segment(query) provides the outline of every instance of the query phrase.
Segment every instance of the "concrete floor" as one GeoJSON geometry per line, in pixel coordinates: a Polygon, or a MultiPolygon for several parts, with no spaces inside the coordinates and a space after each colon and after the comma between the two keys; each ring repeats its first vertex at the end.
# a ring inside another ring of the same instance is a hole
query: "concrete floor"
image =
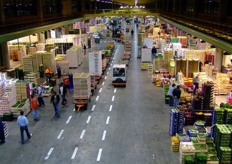
{"type": "MultiPolygon", "coordinates": [[[[137,40],[136,36],[133,40],[133,53],[128,70],[128,82],[126,88],[115,88],[111,85],[112,69],[109,67],[99,84],[88,106],[88,110],[80,113],[74,112],[74,106],[71,102],[71,92],[68,98],[69,105],[61,109],[61,118],[55,120],[53,108],[49,102],[49,98],[44,98],[46,102],[46,107],[38,109],[42,119],[34,123],[31,113],[28,117],[30,122],[29,127],[30,132],[33,133],[32,139],[24,145],[20,145],[20,131],[15,122],[8,122],[9,131],[10,135],[6,138],[6,144],[0,145],[0,164],[24,164],[29,163],[38,164],[43,163],[52,164],[56,163],[63,164],[75,163],[86,164],[102,163],[103,164],[179,164],[179,157],[177,153],[173,153],[170,149],[169,122],[169,106],[164,104],[164,96],[161,88],[155,87],[152,83],[147,71],[140,71],[140,61],[137,57],[137,40]]],[[[112,63],[117,63],[123,50],[123,45],[117,42],[116,46],[114,59],[112,63]]],[[[77,71],[88,71],[88,56],[85,56],[84,62],[77,71]]],[[[96,46],[104,46],[104,42],[96,46]]],[[[134,36],[137,34],[136,28],[134,36]]],[[[131,39],[130,36],[125,36],[131,39]]]]}

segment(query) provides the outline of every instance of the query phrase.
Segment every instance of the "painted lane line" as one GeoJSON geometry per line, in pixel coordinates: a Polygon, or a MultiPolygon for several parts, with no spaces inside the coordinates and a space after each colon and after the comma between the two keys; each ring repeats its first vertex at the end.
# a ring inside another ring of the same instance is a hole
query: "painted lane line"
{"type": "Polygon", "coordinates": [[[99,97],[98,95],[96,98],[96,101],[98,101],[99,97]]]}
{"type": "Polygon", "coordinates": [[[106,122],[106,124],[109,124],[110,116],[108,116],[106,122]]]}
{"type": "Polygon", "coordinates": [[[102,152],[102,148],[100,148],[98,153],[97,160],[95,161],[100,161],[102,152]]]}
{"type": "Polygon", "coordinates": [[[77,110],[75,109],[74,107],[73,111],[77,110]]]}
{"type": "Polygon", "coordinates": [[[110,72],[107,72],[107,76],[108,74],[110,72]]]}
{"type": "Polygon", "coordinates": [[[107,76],[105,76],[105,81],[107,78],[107,76]]]}
{"type": "Polygon", "coordinates": [[[109,111],[111,112],[112,111],[112,107],[114,106],[110,105],[109,111]]]}
{"type": "Polygon", "coordinates": [[[88,116],[88,118],[86,122],[88,124],[90,122],[91,116],[88,116]]]}
{"type": "Polygon", "coordinates": [[[112,96],[112,101],[114,101],[115,97],[116,96],[112,96]]]}
{"type": "Polygon", "coordinates": [[[99,92],[101,93],[102,92],[102,88],[100,88],[99,92]]]}
{"type": "Polygon", "coordinates": [[[93,111],[94,111],[96,105],[93,105],[92,109],[90,110],[93,111]]]}
{"type": "Polygon", "coordinates": [[[50,156],[52,153],[54,149],[54,147],[51,147],[49,151],[44,159],[47,160],[50,156]]]}
{"type": "Polygon", "coordinates": [[[110,71],[111,68],[107,69],[110,71]]]}
{"type": "Polygon", "coordinates": [[[57,139],[60,139],[64,131],[65,130],[61,130],[58,136],[57,135],[57,139]]]}
{"type": "Polygon", "coordinates": [[[106,132],[108,131],[104,130],[102,138],[102,140],[105,140],[106,134],[106,132]]]}
{"type": "Polygon", "coordinates": [[[80,139],[84,139],[83,138],[85,134],[85,131],[87,130],[83,130],[81,134],[80,139]]]}
{"type": "MultiPolygon", "coordinates": [[[[67,125],[70,121],[72,117],[73,116],[69,116],[68,121],[67,119],[66,123],[67,125]]],[[[75,109],[74,108],[74,110],[75,110],[75,109]]]]}
{"type": "Polygon", "coordinates": [[[115,94],[117,90],[117,89],[115,87],[114,92],[115,94]]]}
{"type": "Polygon", "coordinates": [[[104,82],[101,84],[104,85],[106,83],[104,82]]]}
{"type": "Polygon", "coordinates": [[[74,151],[71,157],[71,159],[75,159],[76,153],[77,155],[78,147],[75,147],[74,151]]]}

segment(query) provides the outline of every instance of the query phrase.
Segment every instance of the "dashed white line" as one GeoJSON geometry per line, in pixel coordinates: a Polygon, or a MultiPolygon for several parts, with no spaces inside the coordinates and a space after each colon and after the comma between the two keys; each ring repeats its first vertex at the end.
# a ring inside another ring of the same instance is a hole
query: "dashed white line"
{"type": "Polygon", "coordinates": [[[107,76],[105,76],[105,81],[107,78],[107,76]]]}
{"type": "Polygon", "coordinates": [[[64,131],[63,129],[62,129],[57,137],[57,139],[60,139],[64,131]]]}
{"type": "Polygon", "coordinates": [[[107,72],[107,76],[108,74],[110,72],[107,72]]]}
{"type": "Polygon", "coordinates": [[[83,130],[81,134],[80,139],[83,139],[84,135],[86,130],[83,130]]]}
{"type": "MultiPolygon", "coordinates": [[[[73,116],[69,116],[68,121],[67,119],[66,123],[67,125],[70,121],[72,117],[73,116]]],[[[75,112],[75,109],[74,110],[75,112]]]]}
{"type": "Polygon", "coordinates": [[[106,124],[109,124],[110,116],[108,116],[106,122],[106,124]]]}
{"type": "Polygon", "coordinates": [[[102,138],[102,140],[105,140],[106,134],[106,132],[108,131],[104,130],[102,138]]]}
{"type": "Polygon", "coordinates": [[[112,96],[112,101],[114,101],[115,97],[116,96],[112,96]]]}
{"type": "Polygon", "coordinates": [[[51,147],[49,151],[44,159],[47,160],[50,156],[52,153],[54,149],[54,147],[51,147]]]}
{"type": "Polygon", "coordinates": [[[100,161],[102,152],[102,148],[100,148],[98,153],[97,160],[95,161],[100,161]]]}
{"type": "Polygon", "coordinates": [[[98,95],[96,98],[96,101],[98,101],[99,97],[98,95]]]}
{"type": "Polygon", "coordinates": [[[102,88],[100,88],[99,92],[101,93],[102,92],[102,88]]]}
{"type": "Polygon", "coordinates": [[[109,111],[111,112],[112,111],[112,107],[114,106],[110,105],[109,111]]]}
{"type": "Polygon", "coordinates": [[[73,111],[77,110],[75,109],[74,107],[73,111]]]}
{"type": "Polygon", "coordinates": [[[115,87],[114,92],[115,94],[117,90],[117,89],[115,87]]]}
{"type": "Polygon", "coordinates": [[[93,105],[92,109],[90,110],[93,111],[94,111],[96,105],[93,105]]]}
{"type": "Polygon", "coordinates": [[[110,71],[111,68],[107,69],[110,71]]]}
{"type": "Polygon", "coordinates": [[[88,118],[86,122],[88,124],[90,122],[91,116],[88,116],[88,118]]]}
{"type": "Polygon", "coordinates": [[[101,84],[104,85],[106,83],[104,82],[101,84]]]}
{"type": "Polygon", "coordinates": [[[78,147],[75,147],[74,151],[71,157],[71,159],[75,159],[76,153],[77,155],[78,147]]]}

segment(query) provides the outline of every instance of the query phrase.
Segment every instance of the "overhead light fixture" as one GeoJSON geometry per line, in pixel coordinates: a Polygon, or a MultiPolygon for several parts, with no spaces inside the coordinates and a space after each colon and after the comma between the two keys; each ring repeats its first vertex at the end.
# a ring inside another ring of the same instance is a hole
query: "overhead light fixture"
{"type": "Polygon", "coordinates": [[[211,45],[210,48],[217,48],[213,45],[211,45]]]}
{"type": "Polygon", "coordinates": [[[224,51],[224,55],[232,55],[226,51],[225,53],[224,51]]]}

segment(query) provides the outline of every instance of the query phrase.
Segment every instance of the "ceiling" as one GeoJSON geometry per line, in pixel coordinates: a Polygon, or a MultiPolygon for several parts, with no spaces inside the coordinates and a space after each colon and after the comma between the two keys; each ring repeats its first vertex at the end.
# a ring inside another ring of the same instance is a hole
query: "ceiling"
{"type": "MultiPolygon", "coordinates": [[[[134,5],[135,4],[135,0],[113,0],[114,2],[118,2],[124,4],[130,5],[134,5]]],[[[153,2],[151,1],[156,1],[154,0],[138,0],[138,5],[143,5],[153,2]]]]}

